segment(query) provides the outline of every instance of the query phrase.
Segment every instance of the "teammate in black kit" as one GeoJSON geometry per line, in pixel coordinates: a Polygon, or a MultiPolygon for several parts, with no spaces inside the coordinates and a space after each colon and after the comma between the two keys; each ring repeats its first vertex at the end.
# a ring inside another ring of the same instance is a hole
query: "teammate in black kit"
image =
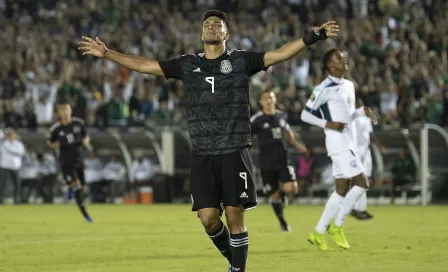
{"type": "Polygon", "coordinates": [[[219,250],[227,259],[231,265],[230,270],[244,272],[246,268],[249,238],[244,222],[244,211],[257,206],[256,197],[252,176],[252,160],[248,149],[251,145],[249,102],[249,77],[279,62],[290,59],[310,45],[329,36],[336,36],[339,28],[334,22],[329,22],[307,33],[305,37],[287,44],[280,49],[267,52],[226,51],[226,42],[229,37],[227,16],[222,12],[213,10],[206,13],[203,18],[202,40],[204,44],[204,52],[196,55],[186,55],[167,61],[156,61],[134,56],[122,54],[108,49],[100,40],[83,37],[79,48],[85,54],[103,57],[139,72],[178,79],[184,82],[189,129],[193,150],[191,161],[191,188],[193,203],[193,211],[197,211],[206,232],[219,250]],[[228,229],[220,219],[221,200],[225,209],[228,229]]]}
{"type": "Polygon", "coordinates": [[[69,188],[68,198],[71,199],[74,195],[76,203],[87,222],[94,222],[88,214],[83,203],[82,194],[85,187],[84,170],[82,151],[84,147],[90,149],[89,137],[86,133],[85,125],[83,120],[72,116],[72,110],[70,104],[61,101],[57,106],[57,110],[60,120],[50,128],[51,135],[49,140],[47,141],[47,145],[51,148],[59,151],[59,161],[62,174],[69,188]]]}
{"type": "Polygon", "coordinates": [[[290,144],[297,148],[299,152],[306,152],[306,147],[297,141],[288,123],[286,114],[276,109],[276,96],[272,91],[264,90],[260,96],[260,102],[262,110],[251,117],[251,122],[252,134],[258,135],[260,165],[262,178],[265,192],[271,197],[271,203],[274,211],[280,223],[282,231],[290,232],[291,230],[284,217],[283,212],[284,206],[282,192],[291,196],[296,195],[298,191],[298,185],[294,169],[290,164],[288,156],[286,138],[290,144]]]}

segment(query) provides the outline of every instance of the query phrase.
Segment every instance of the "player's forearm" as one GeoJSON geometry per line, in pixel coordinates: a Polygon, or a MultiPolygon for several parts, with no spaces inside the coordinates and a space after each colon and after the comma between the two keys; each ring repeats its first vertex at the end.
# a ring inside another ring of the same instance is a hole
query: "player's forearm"
{"type": "Polygon", "coordinates": [[[288,43],[278,49],[282,55],[283,61],[289,60],[290,59],[298,54],[306,48],[306,46],[302,38],[301,38],[294,41],[288,43]]]}
{"type": "Polygon", "coordinates": [[[315,116],[311,113],[305,110],[303,110],[301,115],[301,119],[305,122],[325,129],[327,121],[325,119],[319,118],[315,116]]]}
{"type": "Polygon", "coordinates": [[[163,73],[158,64],[157,61],[147,59],[142,57],[124,54],[111,50],[107,50],[104,55],[105,58],[109,60],[117,63],[137,72],[150,74],[163,76],[163,73]]]}
{"type": "Polygon", "coordinates": [[[302,38],[288,43],[276,50],[271,51],[267,52],[267,53],[265,57],[265,65],[266,67],[270,66],[279,62],[285,61],[290,59],[298,54],[306,48],[306,46],[302,38]]]}

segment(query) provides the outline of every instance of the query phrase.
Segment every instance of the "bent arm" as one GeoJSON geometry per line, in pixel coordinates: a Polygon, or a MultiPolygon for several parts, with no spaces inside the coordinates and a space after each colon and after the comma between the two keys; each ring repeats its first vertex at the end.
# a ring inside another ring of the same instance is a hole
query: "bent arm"
{"type": "Polygon", "coordinates": [[[325,129],[327,122],[325,119],[319,118],[315,116],[311,113],[306,110],[303,110],[301,114],[301,119],[305,122],[325,129]]]}
{"type": "Polygon", "coordinates": [[[150,74],[158,76],[164,76],[163,72],[159,65],[158,61],[150,60],[142,57],[124,54],[111,50],[107,50],[104,55],[105,58],[109,60],[141,73],[150,74]]]}

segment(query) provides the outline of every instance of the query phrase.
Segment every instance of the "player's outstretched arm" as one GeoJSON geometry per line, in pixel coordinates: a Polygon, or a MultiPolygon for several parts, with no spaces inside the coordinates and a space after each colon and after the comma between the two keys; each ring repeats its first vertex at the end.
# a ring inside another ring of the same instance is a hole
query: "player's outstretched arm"
{"type": "Polygon", "coordinates": [[[104,43],[100,41],[97,36],[95,40],[88,37],[83,36],[79,44],[78,50],[83,51],[83,55],[92,55],[98,57],[105,58],[112,61],[131,69],[141,73],[150,74],[160,76],[165,76],[157,61],[151,60],[141,57],[130,55],[123,54],[112,50],[110,50],[106,47],[104,43]]]}
{"type": "Polygon", "coordinates": [[[311,45],[320,40],[324,40],[328,37],[336,36],[339,31],[339,25],[337,25],[335,21],[330,21],[322,25],[313,29],[313,31],[308,32],[303,38],[290,42],[278,49],[266,52],[264,60],[266,68],[277,63],[288,60],[303,51],[306,47],[311,45]]]}

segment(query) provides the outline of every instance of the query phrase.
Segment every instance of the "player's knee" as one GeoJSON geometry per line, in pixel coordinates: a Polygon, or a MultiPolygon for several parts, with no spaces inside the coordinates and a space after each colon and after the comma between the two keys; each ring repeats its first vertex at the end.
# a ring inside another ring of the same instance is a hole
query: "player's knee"
{"type": "Polygon", "coordinates": [[[298,183],[296,182],[288,182],[283,185],[283,189],[286,193],[291,194],[297,194],[298,192],[298,183]]]}
{"type": "Polygon", "coordinates": [[[369,179],[363,174],[361,174],[353,178],[353,184],[360,187],[367,189],[369,189],[369,179]]]}
{"type": "Polygon", "coordinates": [[[238,207],[232,207],[228,206],[225,210],[227,225],[231,233],[240,233],[245,232],[244,217],[244,209],[242,206],[238,207]]]}
{"type": "Polygon", "coordinates": [[[219,211],[215,209],[210,209],[212,210],[207,209],[207,211],[201,210],[199,212],[199,216],[200,220],[206,231],[206,232],[211,233],[215,232],[221,225],[221,221],[219,217],[219,211]]]}
{"type": "Polygon", "coordinates": [[[281,196],[279,191],[275,191],[275,192],[271,194],[271,198],[274,200],[278,200],[282,197],[281,196]]]}

